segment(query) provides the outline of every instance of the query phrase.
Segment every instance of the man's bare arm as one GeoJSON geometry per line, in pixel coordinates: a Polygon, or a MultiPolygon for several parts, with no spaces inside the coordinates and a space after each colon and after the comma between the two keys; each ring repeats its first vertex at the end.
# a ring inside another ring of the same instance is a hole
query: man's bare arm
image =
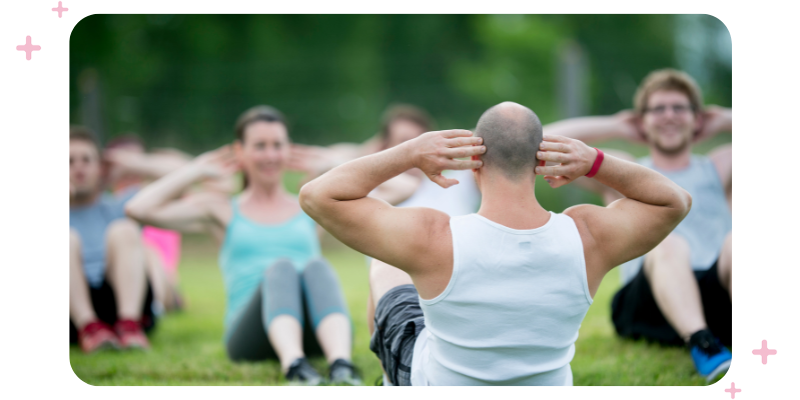
{"type": "Polygon", "coordinates": [[[354,160],[335,168],[318,178],[303,186],[300,192],[300,203],[305,212],[339,240],[358,251],[385,262],[412,274],[425,266],[413,261],[428,253],[432,237],[448,227],[449,217],[445,214],[428,208],[396,208],[381,200],[368,197],[369,193],[382,183],[412,168],[420,168],[434,182],[445,188],[459,182],[444,177],[440,172],[446,169],[470,169],[480,167],[481,161],[455,159],[485,153],[481,138],[473,137],[469,131],[454,130],[430,132],[390,149],[354,160]]]}
{"type": "MultiPolygon", "coordinates": [[[[665,238],[688,213],[691,207],[691,196],[682,188],[656,171],[609,155],[604,160],[594,179],[626,196],[606,207],[583,205],[570,208],[564,213],[585,224],[590,234],[589,243],[593,260],[586,263],[599,261],[604,272],[624,262],[647,253],[665,238]]],[[[596,150],[579,141],[567,138],[547,135],[540,148],[539,159],[560,163],[551,167],[536,167],[537,174],[543,174],[552,187],[562,186],[589,172],[597,155],[596,150]]],[[[587,249],[587,237],[584,244],[587,249]]]]}

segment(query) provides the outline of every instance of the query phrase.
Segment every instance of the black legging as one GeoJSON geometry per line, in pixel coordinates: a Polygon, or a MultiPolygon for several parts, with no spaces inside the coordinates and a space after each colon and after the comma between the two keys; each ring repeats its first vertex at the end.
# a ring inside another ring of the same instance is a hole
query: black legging
{"type": "Polygon", "coordinates": [[[233,322],[231,332],[226,343],[226,348],[229,358],[234,361],[246,360],[251,361],[278,358],[267,336],[268,327],[273,318],[279,315],[289,315],[295,317],[303,328],[304,353],[309,356],[322,355],[322,351],[314,333],[321,320],[332,313],[341,313],[350,319],[337,276],[329,264],[323,258],[317,258],[308,263],[302,273],[298,273],[292,262],[287,259],[280,259],[266,269],[263,280],[239,317],[233,322]]]}

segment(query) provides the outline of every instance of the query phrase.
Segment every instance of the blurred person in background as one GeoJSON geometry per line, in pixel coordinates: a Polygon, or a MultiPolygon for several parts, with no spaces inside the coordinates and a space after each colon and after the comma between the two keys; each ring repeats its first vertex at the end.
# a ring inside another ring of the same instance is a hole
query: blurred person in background
{"type": "MultiPolygon", "coordinates": [[[[148,277],[153,287],[154,296],[158,307],[166,311],[181,310],[183,301],[178,290],[178,273],[177,269],[180,257],[181,241],[181,234],[176,231],[160,229],[152,226],[143,226],[142,231],[142,237],[145,247],[145,253],[148,277]]],[[[104,152],[105,160],[105,173],[107,185],[114,194],[120,194],[132,188],[139,188],[146,184],[145,179],[142,175],[134,174],[119,167],[111,161],[126,158],[135,158],[146,153],[145,145],[138,136],[131,134],[127,134],[116,137],[107,143],[104,152]]],[[[168,149],[153,151],[161,157],[174,163],[174,170],[188,163],[192,159],[189,155],[176,150],[168,149]]]]}
{"type": "MultiPolygon", "coordinates": [[[[133,187],[113,195],[104,191],[100,148],[93,134],[85,128],[75,127],[70,130],[70,328],[70,343],[78,342],[84,352],[90,352],[103,348],[150,348],[144,332],[152,329],[155,323],[152,306],[153,298],[152,287],[146,276],[146,256],[139,225],[124,216],[124,204],[136,193],[137,188],[133,187]]],[[[128,154],[123,157],[106,157],[109,165],[121,174],[159,178],[174,168],[173,163],[160,157],[143,154],[128,154]]]]}
{"type": "MultiPolygon", "coordinates": [[[[622,286],[612,301],[612,317],[617,333],[623,337],[644,338],[670,345],[687,345],[698,372],[710,380],[728,370],[731,354],[724,346],[731,346],[732,248],[732,144],[724,144],[704,155],[692,154],[692,145],[732,129],[732,109],[712,105],[704,106],[700,88],[688,74],[670,69],[652,71],[640,85],[634,97],[634,111],[625,110],[610,116],[584,117],[560,121],[543,127],[546,134],[562,135],[589,143],[609,139],[620,139],[649,146],[649,156],[638,159],[623,151],[607,149],[608,153],[653,169],[668,177],[692,195],[693,205],[691,212],[664,241],[646,255],[621,265],[622,286]]],[[[600,195],[608,205],[622,196],[616,190],[582,178],[577,181],[600,195]]]]}
{"type": "Polygon", "coordinates": [[[311,385],[320,384],[322,378],[305,356],[323,353],[330,366],[328,377],[331,383],[360,384],[360,379],[351,361],[352,341],[352,324],[336,273],[321,255],[317,225],[301,209],[297,199],[284,188],[283,177],[291,152],[291,144],[284,116],[271,106],[256,106],[243,113],[236,122],[234,144],[203,154],[184,167],[147,186],[126,207],[127,214],[144,224],[180,231],[206,230],[221,243],[219,258],[226,294],[226,309],[224,323],[224,342],[228,356],[232,361],[278,359],[287,381],[311,385]],[[203,180],[230,176],[240,170],[244,173],[245,188],[240,195],[233,197],[221,191],[200,191],[181,197],[188,187],[203,180]]]}
{"type": "MultiPolygon", "coordinates": [[[[350,160],[392,148],[433,129],[434,121],[425,110],[411,104],[396,104],[387,108],[382,115],[380,132],[361,144],[345,143],[335,144],[327,147],[293,144],[289,168],[307,173],[304,181],[309,181],[334,167],[350,160]]],[[[446,176],[457,180],[462,183],[446,190],[425,178],[420,169],[412,169],[384,183],[375,189],[371,195],[399,207],[415,207],[420,206],[433,208],[453,216],[465,215],[476,211],[480,202],[480,195],[471,172],[457,170],[444,172],[446,176]]]]}

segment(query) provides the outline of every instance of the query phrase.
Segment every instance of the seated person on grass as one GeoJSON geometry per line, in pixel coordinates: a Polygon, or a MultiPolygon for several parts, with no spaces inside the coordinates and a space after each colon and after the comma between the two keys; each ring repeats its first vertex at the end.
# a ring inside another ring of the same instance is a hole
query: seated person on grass
{"type": "Polygon", "coordinates": [[[301,189],[300,202],[304,210],[329,232],[354,249],[375,258],[369,273],[374,330],[370,346],[382,363],[385,384],[404,385],[572,385],[570,365],[579,328],[604,275],[615,266],[650,251],[686,216],[692,204],[689,194],[664,176],[647,168],[602,154],[579,141],[557,136],[542,137],[542,126],[532,110],[510,101],[489,109],[480,117],[475,134],[464,130],[429,132],[393,148],[346,163],[310,182],[301,189]],[[440,174],[445,169],[472,170],[483,199],[479,213],[453,218],[442,212],[422,207],[398,208],[366,195],[381,183],[413,167],[421,169],[428,178],[445,188],[459,183],[440,174]],[[539,206],[533,187],[540,174],[555,188],[588,174],[626,196],[607,207],[580,204],[558,215],[539,206]],[[546,161],[560,163],[554,166],[538,166],[546,161]]]}
{"type": "MultiPolygon", "coordinates": [[[[180,260],[181,236],[178,232],[156,228],[151,226],[143,226],[142,231],[142,237],[145,248],[145,253],[147,272],[158,308],[164,311],[172,311],[181,309],[183,302],[178,289],[178,273],[177,268],[180,260]]],[[[131,134],[127,134],[113,138],[105,145],[104,156],[109,164],[105,172],[107,184],[113,194],[120,194],[128,192],[132,188],[139,188],[148,183],[143,176],[117,166],[121,163],[113,161],[119,160],[124,161],[128,159],[147,159],[141,156],[147,154],[144,144],[138,136],[131,134]]],[[[173,163],[176,169],[188,163],[191,158],[187,155],[173,149],[161,149],[153,152],[160,158],[173,163]]]]}
{"type": "MultiPolygon", "coordinates": [[[[151,306],[153,294],[145,272],[146,265],[144,248],[139,227],[135,222],[125,217],[123,207],[136,191],[132,189],[117,195],[105,194],[99,147],[92,133],[84,128],[73,128],[70,135],[70,343],[79,342],[83,351],[91,352],[101,348],[149,348],[149,343],[142,330],[150,331],[155,322],[151,306]]],[[[167,172],[171,166],[156,157],[142,155],[136,158],[127,158],[112,161],[113,167],[127,173],[157,177],[167,172]]]]}
{"type": "Polygon", "coordinates": [[[306,355],[324,355],[330,366],[329,379],[331,383],[358,384],[360,380],[351,361],[352,336],[350,316],[335,271],[321,255],[317,225],[301,209],[296,197],[285,190],[283,178],[290,151],[290,140],[283,115],[270,106],[256,106],[243,113],[235,124],[235,144],[199,156],[186,166],[147,186],[131,200],[125,209],[128,215],[144,224],[179,231],[207,231],[221,243],[219,262],[226,291],[226,310],[224,320],[224,341],[228,357],[233,361],[277,359],[287,380],[310,385],[321,383],[322,378],[306,359],[306,355]],[[232,197],[223,191],[203,191],[181,196],[193,183],[229,176],[242,169],[246,186],[239,196],[232,197]]]}
{"type": "MultiPolygon", "coordinates": [[[[658,171],[689,192],[694,200],[693,209],[668,237],[650,252],[621,266],[623,285],[612,301],[612,317],[617,333],[623,337],[644,338],[669,345],[687,345],[698,372],[710,381],[728,369],[732,355],[723,345],[730,346],[732,335],[732,222],[731,209],[732,169],[732,145],[724,144],[711,151],[707,156],[692,153],[692,144],[723,132],[731,132],[732,109],[715,106],[703,106],[700,89],[691,77],[682,72],[667,69],[651,72],[639,87],[634,98],[635,112],[624,111],[612,116],[587,117],[564,120],[544,127],[545,133],[561,135],[588,142],[617,138],[648,145],[650,155],[637,160],[629,154],[616,150],[609,153],[658,171]]],[[[591,180],[580,179],[578,183],[601,194],[607,205],[619,198],[620,194],[612,188],[594,184],[591,180]]]]}

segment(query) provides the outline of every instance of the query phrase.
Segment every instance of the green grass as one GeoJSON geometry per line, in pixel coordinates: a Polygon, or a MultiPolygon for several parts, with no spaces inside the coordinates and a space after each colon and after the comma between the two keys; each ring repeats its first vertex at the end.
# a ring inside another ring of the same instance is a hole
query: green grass
{"type": "MultiPolygon", "coordinates": [[[[181,287],[187,306],[185,311],[164,316],[151,337],[151,352],[102,352],[85,356],[76,345],[70,346],[70,360],[73,370],[80,379],[92,385],[276,385],[285,384],[277,361],[249,363],[232,363],[226,357],[222,340],[222,323],[224,308],[224,293],[216,258],[216,246],[207,239],[187,238],[180,267],[181,287]]],[[[581,328],[572,367],[575,385],[704,385],[704,380],[695,373],[687,350],[680,348],[666,348],[658,345],[619,339],[615,334],[610,319],[610,301],[619,285],[617,272],[613,271],[603,282],[581,328]]],[[[353,361],[362,371],[365,384],[373,384],[381,375],[378,359],[368,350],[369,338],[365,314],[368,289],[366,261],[363,256],[339,244],[326,243],[324,254],[338,272],[354,322],[355,332],[353,361]]],[[[321,371],[327,371],[325,360],[315,357],[310,362],[321,371]]]]}

